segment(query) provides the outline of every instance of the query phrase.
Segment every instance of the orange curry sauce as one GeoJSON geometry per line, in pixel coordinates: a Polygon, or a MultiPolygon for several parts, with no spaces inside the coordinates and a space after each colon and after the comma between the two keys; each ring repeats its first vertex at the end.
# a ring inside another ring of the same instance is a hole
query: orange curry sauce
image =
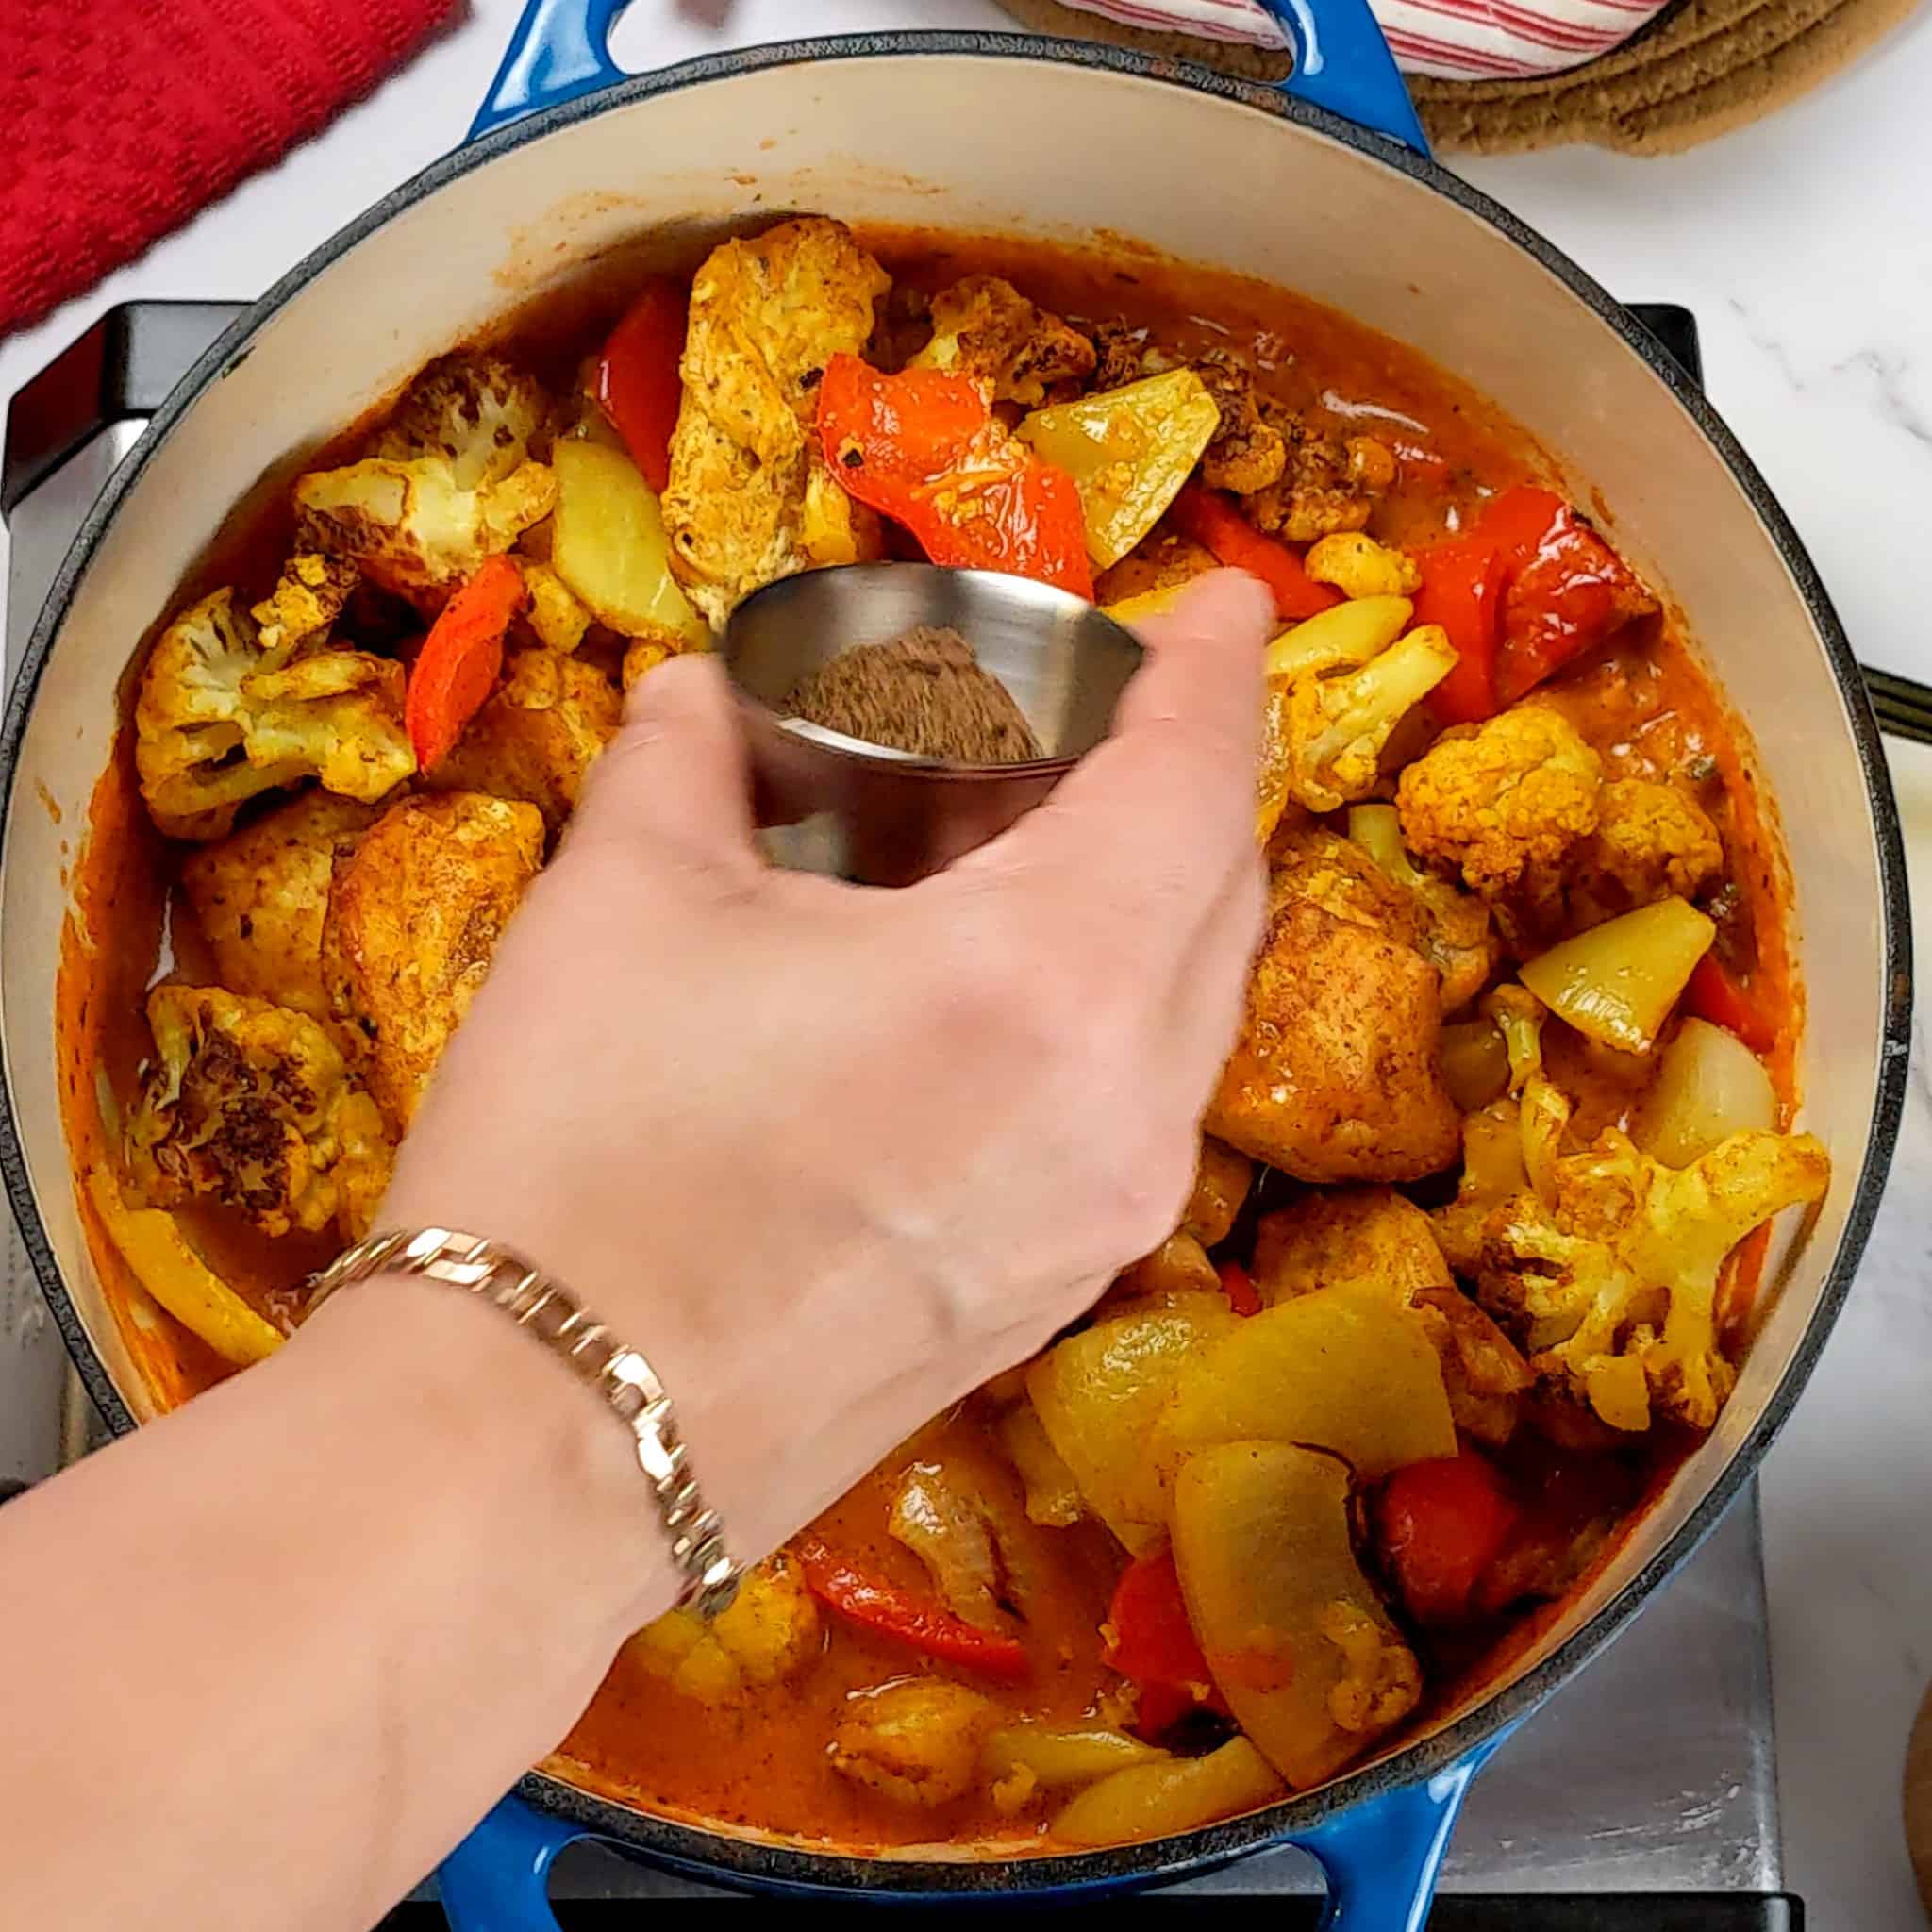
{"type": "MultiPolygon", "coordinates": [[[[860,237],[900,282],[931,291],[971,272],[999,272],[1041,304],[1089,322],[1123,315],[1179,357],[1222,344],[1248,354],[1266,390],[1345,431],[1376,435],[1398,452],[1401,478],[1369,526],[1383,541],[1421,547],[1458,525],[1489,493],[1523,481],[1555,484],[1555,468],[1526,435],[1467,389],[1398,344],[1315,304],[1254,282],[1177,267],[1126,252],[1080,254],[1032,243],[874,230],[860,237]]],[[[700,1707],[622,1657],[552,1767],[594,1790],[661,1812],[861,1848],[944,1840],[1039,1846],[1044,1824],[998,1817],[981,1792],[938,1811],[908,1813],[844,1781],[829,1769],[826,1742],[848,1695],[916,1670],[1008,1694],[953,1665],[927,1661],[827,1614],[825,1653],[812,1668],[738,1710],[700,1707]]],[[[1697,795],[1723,833],[1731,880],[1717,945],[1785,1023],[1772,1070],[1790,1107],[1797,1002],[1786,944],[1782,870],[1749,759],[1671,621],[1648,620],[1547,688],[1604,759],[1606,778],[1706,772],[1697,795]]],[[[206,949],[173,878],[181,852],[155,834],[136,793],[127,730],[94,796],[64,947],[58,1016],[67,1124],[77,1171],[108,1151],[100,1091],[129,1107],[148,1042],[142,998],[157,976],[196,978],[206,949]]],[[[1071,1530],[1033,1529],[1027,1542],[1030,1675],[1010,1690],[1016,1713],[1067,1722],[1091,1711],[1114,1674],[1102,1665],[1100,1626],[1124,1557],[1104,1530],[1089,1523],[1071,1530]]],[[[930,1586],[915,1558],[885,1532],[892,1488],[908,1461],[941,1457],[1018,1505],[1018,1483],[974,1401],[948,1414],[840,1502],[820,1524],[827,1541],[877,1574],[924,1593],[930,1586]]],[[[226,1373],[223,1363],[149,1301],[102,1235],[81,1199],[114,1311],[156,1407],[174,1407],[226,1373]]],[[[286,1314],[292,1288],[327,1256],[327,1239],[267,1241],[225,1212],[187,1210],[191,1235],[230,1283],[273,1313],[286,1314]]],[[[622,289],[524,313],[505,332],[529,365],[560,387],[621,304],[622,289]]],[[[1634,1096],[1629,1070],[1556,1026],[1545,1035],[1555,1080],[1577,1099],[1576,1126],[1585,1137],[1624,1117],[1634,1096]]],[[[1475,1686],[1524,1640],[1521,1617],[1444,1647],[1421,1641],[1429,1684],[1418,1723],[1475,1686]]],[[[240,573],[265,589],[289,533],[286,510],[252,510],[184,579],[183,593],[240,573]]],[[[1683,1452],[1663,1426],[1610,1472],[1632,1508],[1683,1452]]],[[[1525,1482],[1564,1480],[1560,1455],[1544,1448],[1511,1472],[1525,1482]]],[[[1733,1309],[1746,1304],[1763,1243],[1754,1242],[1734,1273],[1733,1309]]]]}

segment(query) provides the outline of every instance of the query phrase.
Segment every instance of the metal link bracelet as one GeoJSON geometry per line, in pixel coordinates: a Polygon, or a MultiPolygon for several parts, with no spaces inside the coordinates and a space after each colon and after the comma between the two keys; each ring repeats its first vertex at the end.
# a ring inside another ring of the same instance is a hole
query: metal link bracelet
{"type": "Polygon", "coordinates": [[[491,1241],[460,1231],[432,1228],[374,1233],[348,1249],[312,1279],[311,1311],[339,1289],[386,1271],[417,1274],[470,1291],[493,1305],[561,1357],[605,1401],[634,1437],[637,1458],[655,1493],[671,1553],[685,1580],[677,1604],[709,1620],[726,1608],[737,1595],[742,1570],[727,1552],[721,1521],[704,1501],[678,1431],[671,1400],[645,1357],[620,1342],[568,1292],[522,1257],[491,1241]]]}

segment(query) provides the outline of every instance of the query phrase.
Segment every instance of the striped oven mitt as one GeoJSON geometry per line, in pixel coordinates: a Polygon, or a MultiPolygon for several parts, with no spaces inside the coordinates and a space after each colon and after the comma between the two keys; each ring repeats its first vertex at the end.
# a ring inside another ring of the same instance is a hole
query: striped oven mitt
{"type": "MultiPolygon", "coordinates": [[[[1667,0],[1370,0],[1374,13],[1400,68],[1408,73],[1456,80],[1518,78],[1560,73],[1594,58],[1622,43],[1660,11],[1667,0]]],[[[1280,24],[1256,0],[1064,0],[1065,5],[1131,27],[1235,42],[1276,50],[1288,45],[1280,24]]]]}

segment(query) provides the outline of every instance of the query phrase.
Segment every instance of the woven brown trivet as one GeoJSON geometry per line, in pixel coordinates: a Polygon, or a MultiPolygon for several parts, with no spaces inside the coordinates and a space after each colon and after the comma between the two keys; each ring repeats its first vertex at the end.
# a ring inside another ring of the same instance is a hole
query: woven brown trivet
{"type": "MultiPolygon", "coordinates": [[[[1832,75],[1913,11],[1920,0],[1677,0],[1623,47],[1563,75],[1517,81],[1451,81],[1416,77],[1409,84],[1432,143],[1445,152],[1502,153],[1583,142],[1649,156],[1687,149],[1770,113],[1832,75]]],[[[1050,0],[1000,0],[1021,23],[1045,32],[1101,40],[1198,59],[1246,78],[1277,79],[1286,72],[1287,57],[1246,46],[1127,28],[1050,0]]]]}

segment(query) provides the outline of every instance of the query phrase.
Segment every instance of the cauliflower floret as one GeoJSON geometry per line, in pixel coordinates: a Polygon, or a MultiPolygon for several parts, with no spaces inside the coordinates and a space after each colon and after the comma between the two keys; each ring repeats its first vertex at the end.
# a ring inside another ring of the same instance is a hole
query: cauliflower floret
{"type": "Polygon", "coordinates": [[[1493,1320],[1456,1286],[1427,1214],[1391,1188],[1360,1188],[1320,1191],[1260,1220],[1252,1270],[1257,1291],[1267,1305],[1328,1287],[1393,1293],[1414,1313],[1441,1360],[1451,1413],[1459,1430],[1498,1445],[1514,1434],[1522,1394],[1533,1379],[1519,1352],[1493,1320]]]}
{"type": "Polygon", "coordinates": [[[1338,439],[1302,422],[1294,413],[1271,403],[1262,404],[1263,418],[1285,437],[1288,464],[1279,481],[1245,497],[1245,511],[1257,527],[1299,543],[1311,543],[1327,535],[1364,529],[1378,498],[1392,486],[1398,471],[1393,454],[1376,439],[1361,436],[1338,439]]]}
{"type": "Polygon", "coordinates": [[[291,556],[269,598],[252,608],[251,616],[258,628],[257,642],[262,651],[285,660],[298,652],[325,641],[360,579],[353,565],[341,559],[308,553],[291,556]]]}
{"type": "Polygon", "coordinates": [[[321,1021],[329,1018],[329,1004],[321,974],[321,938],[336,854],[351,845],[376,815],[376,809],[314,787],[227,839],[193,851],[182,866],[182,884],[223,985],[234,992],[269,998],[321,1021]]]}
{"type": "Polygon", "coordinates": [[[615,688],[594,666],[548,649],[527,649],[510,654],[504,679],[469,724],[454,749],[426,774],[425,783],[433,790],[472,791],[535,804],[552,834],[560,828],[575,806],[591,766],[620,726],[623,703],[615,688]]]}
{"type": "Polygon", "coordinates": [[[962,1796],[975,1785],[984,1740],[1001,1720],[998,1707],[976,1691],[942,1679],[905,1680],[852,1699],[832,1740],[831,1763],[838,1773],[877,1794],[903,1804],[935,1807],[962,1796]]]}
{"type": "Polygon", "coordinates": [[[1455,666],[1457,655],[1441,625],[1423,625],[1407,634],[1357,671],[1330,676],[1295,679],[1285,709],[1290,754],[1290,791],[1309,811],[1327,812],[1366,795],[1378,783],[1380,754],[1397,724],[1455,666]]]}
{"type": "Polygon", "coordinates": [[[1045,402],[1048,389],[1063,381],[1083,379],[1093,372],[1096,355],[1092,341],[1059,317],[1038,308],[1003,278],[974,275],[938,292],[931,300],[932,339],[912,359],[910,365],[969,375],[991,385],[993,400],[1033,407],[1045,402]]]}
{"type": "Polygon", "coordinates": [[[146,1008],[158,1058],[128,1134],[135,1174],[155,1204],[168,1206],[203,1195],[244,1210],[258,1228],[275,1237],[297,1228],[313,1234],[337,1222],[346,1239],[361,1238],[389,1179],[393,1152],[374,1102],[354,1079],[340,1051],[315,1020],[264,999],[240,997],[223,989],[168,985],[152,991],[146,1008]]]}
{"type": "Polygon", "coordinates": [[[1453,730],[1403,771],[1396,794],[1403,834],[1410,850],[1459,872],[1464,882],[1514,923],[1526,913],[1533,921],[1561,902],[1564,862],[1597,828],[1603,775],[1600,757],[1557,711],[1541,706],[1522,705],[1502,713],[1473,731],[1453,730]]]}
{"type": "Polygon", "coordinates": [[[205,841],[225,836],[242,801],[313,774],[331,791],[365,802],[379,799],[414,772],[415,760],[403,726],[404,674],[400,664],[364,653],[326,648],[289,659],[287,650],[262,652],[249,618],[235,609],[233,590],[224,587],[175,619],[158,641],[143,668],[135,713],[137,767],[142,791],[158,829],[170,837],[205,841]]]}
{"type": "Polygon", "coordinates": [[[742,1704],[797,1674],[818,1655],[823,1644],[820,1612],[794,1561],[782,1552],[746,1573],[732,1605],[708,1623],[693,1612],[674,1609],[639,1631],[626,1643],[625,1655],[683,1694],[708,1705],[742,1704]]]}
{"type": "Polygon", "coordinates": [[[1820,1199],[1829,1180],[1828,1156],[1816,1137],[1745,1130],[1733,1135],[1686,1168],[1671,1170],[1640,1152],[1620,1130],[1611,1128],[1588,1150],[1555,1163],[1553,1199],[1520,1193],[1493,1213],[1485,1231],[1478,1281],[1479,1298],[1532,1348],[1531,1372],[1554,1390],[1586,1402],[1603,1423],[1626,1432],[1645,1429],[1656,1408],[1694,1428],[1709,1429],[1735,1378],[1717,1336],[1716,1299],[1722,1265],[1740,1241],[1781,1210],[1820,1199]]]}
{"type": "Polygon", "coordinates": [[[1240,1036],[1203,1121],[1207,1132],[1299,1179],[1316,1182],[1417,1179],[1451,1164],[1457,1145],[1458,1116],[1441,1077],[1440,977],[1418,949],[1414,903],[1346,841],[1319,831],[1289,842],[1272,883],[1269,926],[1248,987],[1240,1036]]]}
{"type": "Polygon", "coordinates": [[[1219,424],[1200,465],[1201,480],[1209,487],[1250,496],[1279,482],[1288,464],[1288,444],[1280,428],[1266,420],[1256,397],[1254,373],[1243,358],[1231,350],[1214,349],[1196,358],[1193,365],[1219,410],[1219,424]]]}
{"type": "Polygon", "coordinates": [[[592,621],[591,614],[547,562],[521,556],[517,558],[530,603],[526,615],[530,629],[546,648],[567,654],[576,651],[592,621]]]}
{"type": "Polygon", "coordinates": [[[506,480],[523,465],[551,417],[551,401],[536,380],[495,355],[472,351],[450,354],[429,363],[416,376],[368,451],[369,456],[406,462],[425,457],[441,457],[450,463],[455,487],[465,491],[506,480]]]}
{"type": "Polygon", "coordinates": [[[378,457],[299,476],[292,490],[300,531],[313,547],[352,560],[372,581],[432,612],[491,556],[509,550],[525,530],[551,513],[557,497],[554,475],[546,465],[525,460],[506,476],[463,489],[453,458],[439,453],[405,459],[378,457]]]}
{"type": "Polygon", "coordinates": [[[1724,852],[1717,827],[1695,801],[1676,786],[1636,779],[1607,781],[1598,797],[1598,824],[1591,841],[1582,851],[1577,891],[1607,914],[1625,911],[1673,896],[1693,899],[1724,872],[1724,852]]]}
{"type": "Polygon", "coordinates": [[[1310,547],[1303,562],[1307,574],[1312,580],[1333,586],[1350,599],[1376,596],[1411,596],[1421,588],[1421,571],[1414,559],[1402,551],[1386,546],[1359,532],[1344,532],[1324,537],[1310,547]]]}

